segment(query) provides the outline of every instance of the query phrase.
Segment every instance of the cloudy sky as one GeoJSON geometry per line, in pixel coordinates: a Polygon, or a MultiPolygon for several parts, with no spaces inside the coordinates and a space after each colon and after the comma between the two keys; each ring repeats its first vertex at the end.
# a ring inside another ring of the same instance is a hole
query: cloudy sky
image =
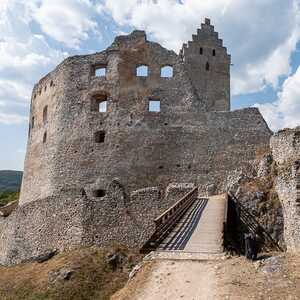
{"type": "Polygon", "coordinates": [[[91,53],[106,48],[113,40],[116,35],[128,33],[135,28],[146,30],[148,34],[148,39],[160,42],[164,46],[177,52],[185,41],[189,40],[205,17],[210,17],[212,21],[232,56],[232,109],[250,106],[258,106],[272,130],[300,125],[300,5],[300,0],[101,0],[0,0],[0,169],[22,169],[26,145],[30,96],[34,84],[66,57],[70,55],[91,53]]]}

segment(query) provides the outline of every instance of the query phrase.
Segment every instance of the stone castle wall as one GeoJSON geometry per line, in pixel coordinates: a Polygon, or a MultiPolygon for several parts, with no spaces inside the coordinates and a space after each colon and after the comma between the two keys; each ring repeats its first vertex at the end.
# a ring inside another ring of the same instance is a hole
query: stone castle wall
{"type": "Polygon", "coordinates": [[[185,190],[182,185],[170,187],[171,183],[187,182],[198,186],[201,193],[208,189],[223,193],[226,189],[226,177],[234,170],[250,163],[256,159],[257,154],[268,149],[271,132],[258,110],[254,107],[230,112],[230,56],[207,19],[190,42],[185,46],[179,55],[147,40],[144,31],[136,31],[126,36],[118,36],[111,46],[99,53],[68,58],[38,83],[34,88],[31,102],[30,127],[21,194],[19,206],[13,214],[0,222],[0,262],[8,264],[22,261],[55,248],[61,250],[83,244],[105,245],[114,241],[131,246],[140,246],[154,230],[152,220],[171,205],[185,190]],[[160,112],[149,111],[150,100],[160,101],[160,112]],[[136,76],[137,68],[142,65],[148,66],[148,76],[136,76]],[[160,73],[165,65],[172,68],[173,76],[165,77],[160,73]],[[107,111],[98,110],[105,101],[107,105],[107,111]],[[105,74],[98,76],[98,69],[105,70],[105,74]]]}
{"type": "Polygon", "coordinates": [[[144,31],[136,31],[128,36],[117,37],[114,43],[105,51],[91,55],[73,57],[66,60],[35,87],[32,100],[31,115],[35,124],[31,127],[25,164],[25,170],[21,194],[20,205],[33,201],[55,196],[73,190],[103,190],[117,176],[128,192],[150,186],[159,186],[164,189],[170,182],[193,182],[203,187],[212,182],[222,190],[222,182],[227,173],[237,166],[255,158],[256,152],[267,147],[270,131],[256,108],[229,112],[229,67],[230,59],[211,25],[204,24],[191,46],[187,48],[183,58],[155,43],[147,41],[144,31]],[[159,75],[162,66],[173,66],[173,78],[164,78],[159,75]],[[142,64],[148,65],[148,77],[136,77],[136,67],[142,64]],[[95,102],[99,99],[107,99],[107,112],[95,111],[95,102]],[[148,106],[151,99],[160,100],[161,112],[149,112],[148,106]],[[202,42],[203,54],[198,53],[198,65],[194,51],[191,54],[188,49],[198,47],[206,36],[208,43],[202,42]],[[105,67],[106,72],[105,76],[95,76],[95,69],[100,66],[105,67]],[[94,138],[98,131],[106,135],[103,143],[97,143],[94,138]],[[215,88],[210,87],[200,98],[202,86],[214,84],[215,88]],[[204,62],[210,54],[211,69],[206,70],[204,62]],[[47,122],[43,121],[44,112],[47,106],[47,122]],[[223,66],[227,71],[216,70],[216,66],[223,66]],[[192,79],[200,77],[204,79],[201,83],[192,79]],[[195,73],[191,73],[191,66],[196,66],[195,73]],[[210,52],[215,44],[215,56],[210,52]],[[212,103],[213,99],[217,100],[215,107],[212,103]]]}
{"type": "Polygon", "coordinates": [[[271,139],[271,148],[273,157],[277,165],[276,189],[283,207],[284,223],[284,237],[288,252],[289,251],[300,251],[300,197],[299,199],[300,191],[300,127],[293,129],[287,129],[277,132],[271,139]]]}
{"type": "Polygon", "coordinates": [[[108,193],[101,199],[90,198],[83,192],[82,196],[75,197],[70,194],[76,195],[77,191],[59,198],[48,197],[40,201],[29,202],[17,208],[9,217],[0,219],[0,264],[9,265],[31,260],[51,252],[68,250],[83,245],[92,245],[109,246],[116,243],[139,248],[143,245],[153,232],[155,228],[153,220],[170,206],[191,190],[194,186],[190,184],[172,184],[168,187],[165,195],[156,187],[137,190],[130,195],[126,194],[122,185],[115,178],[106,188],[108,193]]]}

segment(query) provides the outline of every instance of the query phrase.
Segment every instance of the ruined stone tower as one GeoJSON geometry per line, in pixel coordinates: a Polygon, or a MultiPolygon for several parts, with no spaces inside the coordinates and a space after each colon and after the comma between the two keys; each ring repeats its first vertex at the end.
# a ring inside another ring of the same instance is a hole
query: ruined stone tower
{"type": "Polygon", "coordinates": [[[200,191],[213,184],[216,191],[225,191],[227,175],[237,168],[243,168],[256,157],[256,153],[269,147],[270,130],[256,108],[249,108],[230,112],[230,56],[207,19],[190,42],[184,46],[179,55],[147,40],[145,32],[135,31],[128,35],[116,37],[112,45],[102,52],[68,58],[35,85],[31,98],[30,126],[19,208],[5,221],[0,248],[0,262],[7,263],[20,261],[54,248],[64,249],[81,244],[96,244],[103,245],[115,241],[132,246],[140,245],[151,233],[153,218],[176,200],[164,196],[164,189],[172,183],[189,183],[199,186],[200,191]]]}
{"type": "Polygon", "coordinates": [[[184,44],[180,54],[182,57],[189,76],[200,100],[204,102],[206,111],[230,111],[230,63],[231,57],[227,54],[227,50],[223,45],[223,41],[218,38],[218,33],[214,31],[214,27],[210,23],[210,19],[205,19],[205,24],[201,24],[201,29],[197,29],[197,34],[192,36],[192,41],[190,41],[186,44],[184,44]]]}

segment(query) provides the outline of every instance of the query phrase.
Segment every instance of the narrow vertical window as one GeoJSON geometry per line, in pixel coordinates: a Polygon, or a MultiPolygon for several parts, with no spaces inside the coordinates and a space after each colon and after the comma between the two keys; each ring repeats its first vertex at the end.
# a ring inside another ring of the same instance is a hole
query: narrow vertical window
{"type": "Polygon", "coordinates": [[[48,111],[48,106],[45,106],[43,110],[43,124],[46,125],[48,120],[48,114],[47,109],[48,111]]]}
{"type": "Polygon", "coordinates": [[[31,120],[31,128],[33,129],[35,124],[35,120],[34,115],[31,120]]]}
{"type": "Polygon", "coordinates": [[[212,51],[212,55],[215,56],[216,56],[216,50],[214,48],[212,51]]]}
{"type": "Polygon", "coordinates": [[[206,64],[206,71],[209,71],[210,70],[210,66],[208,62],[206,64]]]}
{"type": "Polygon", "coordinates": [[[47,132],[45,132],[43,136],[43,143],[46,143],[47,139],[47,132]]]}
{"type": "Polygon", "coordinates": [[[200,55],[204,54],[203,53],[203,49],[204,48],[200,47],[200,55]]]}

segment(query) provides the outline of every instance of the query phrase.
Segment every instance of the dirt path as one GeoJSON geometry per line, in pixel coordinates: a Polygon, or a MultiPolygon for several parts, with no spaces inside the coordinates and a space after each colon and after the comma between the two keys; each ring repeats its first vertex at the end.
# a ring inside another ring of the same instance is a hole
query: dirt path
{"type": "Polygon", "coordinates": [[[204,300],[217,299],[216,272],[216,262],[210,261],[190,261],[184,260],[180,261],[160,260],[153,263],[151,270],[147,276],[147,280],[137,289],[132,289],[133,293],[128,299],[125,295],[119,295],[120,297],[112,298],[115,300],[123,299],[140,300],[171,300],[183,299],[194,300],[204,300]]]}
{"type": "Polygon", "coordinates": [[[194,300],[279,300],[300,300],[300,254],[295,255],[279,253],[274,253],[274,256],[266,255],[266,258],[256,262],[252,262],[242,257],[235,257],[227,259],[201,260],[178,260],[158,259],[148,262],[124,288],[112,297],[112,300],[175,300],[179,299],[194,300]]]}

